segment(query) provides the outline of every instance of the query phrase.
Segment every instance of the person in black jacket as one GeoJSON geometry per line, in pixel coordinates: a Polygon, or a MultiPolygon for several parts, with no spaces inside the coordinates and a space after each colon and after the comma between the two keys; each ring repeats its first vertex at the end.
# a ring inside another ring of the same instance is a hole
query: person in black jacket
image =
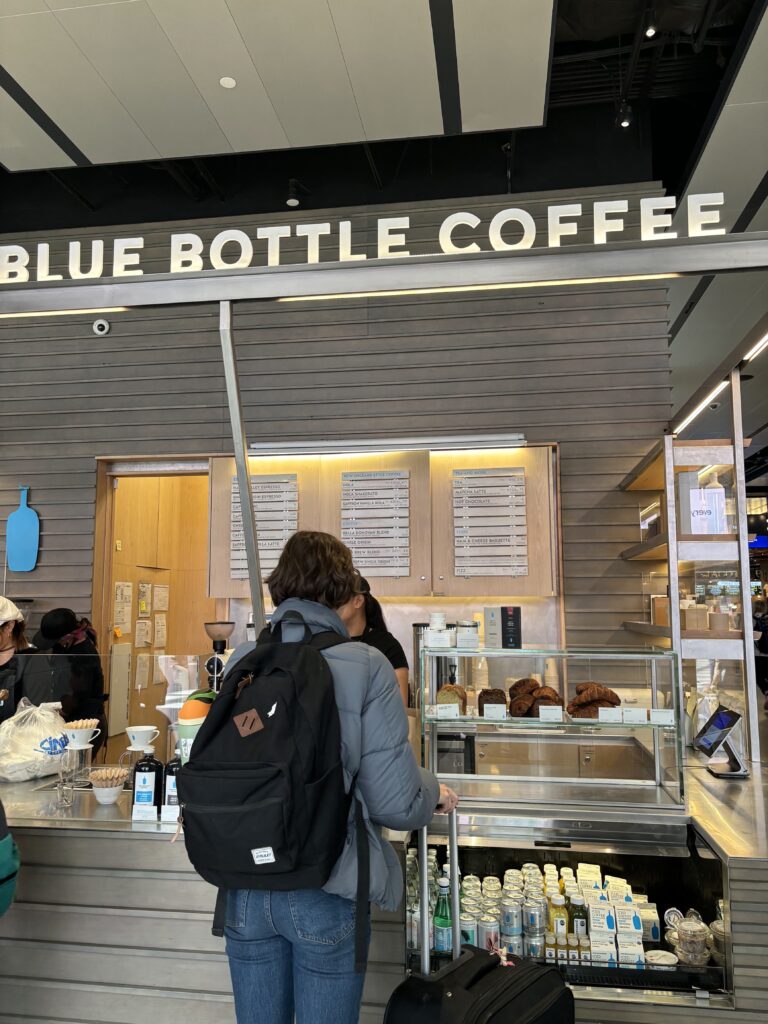
{"type": "Polygon", "coordinates": [[[107,725],[104,707],[104,678],[96,643],[96,632],[87,618],[79,619],[71,609],[57,608],[45,614],[41,621],[40,629],[33,639],[34,652],[26,655],[29,661],[24,673],[25,695],[36,704],[48,701],[61,701],[63,718],[68,722],[89,718],[98,719],[101,732],[94,741],[94,756],[107,739],[107,725]]]}
{"type": "Polygon", "coordinates": [[[19,652],[28,648],[25,632],[24,616],[15,604],[5,597],[0,597],[0,723],[14,715],[23,692],[23,682],[24,662],[19,652]]]}

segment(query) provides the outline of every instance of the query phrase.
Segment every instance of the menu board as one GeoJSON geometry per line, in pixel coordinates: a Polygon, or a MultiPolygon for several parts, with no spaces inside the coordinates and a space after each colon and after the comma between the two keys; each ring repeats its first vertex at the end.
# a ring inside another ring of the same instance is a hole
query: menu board
{"type": "MultiPolygon", "coordinates": [[[[298,528],[298,478],[296,473],[251,475],[251,484],[261,572],[264,579],[275,567],[286,541],[298,528]]],[[[238,478],[233,476],[231,482],[230,574],[232,579],[243,580],[248,578],[248,572],[238,478]]]]}
{"type": "Polygon", "coordinates": [[[410,575],[410,470],[405,470],[343,472],[341,486],[341,539],[351,548],[355,566],[362,574],[377,577],[406,577],[410,575]]]}
{"type": "Polygon", "coordinates": [[[456,577],[497,576],[527,576],[529,572],[526,509],[525,467],[506,467],[482,469],[455,469],[452,473],[454,532],[454,567],[456,577]]]}

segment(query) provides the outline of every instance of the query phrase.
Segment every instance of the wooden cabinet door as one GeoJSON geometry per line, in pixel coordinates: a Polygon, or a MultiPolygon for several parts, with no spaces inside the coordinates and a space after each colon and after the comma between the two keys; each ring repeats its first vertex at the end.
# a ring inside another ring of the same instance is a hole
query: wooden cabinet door
{"type": "Polygon", "coordinates": [[[425,451],[408,451],[365,454],[324,455],[321,459],[320,483],[323,529],[339,537],[352,548],[357,567],[370,584],[374,596],[425,596],[431,593],[431,575],[429,453],[425,451]]]}
{"type": "Polygon", "coordinates": [[[549,446],[510,449],[432,452],[430,458],[432,505],[432,556],[434,592],[436,596],[554,596],[557,592],[557,559],[558,543],[554,484],[553,449],[549,446]],[[515,507],[525,515],[512,514],[513,504],[524,492],[524,503],[515,507]],[[466,475],[466,471],[477,471],[477,477],[466,475]],[[517,562],[518,576],[512,566],[514,558],[517,562]],[[486,509],[481,504],[486,500],[491,503],[486,509]],[[493,469],[500,471],[494,478],[493,469]],[[483,497],[484,487],[489,497],[483,497]],[[491,570],[484,574],[483,566],[491,570]]]}

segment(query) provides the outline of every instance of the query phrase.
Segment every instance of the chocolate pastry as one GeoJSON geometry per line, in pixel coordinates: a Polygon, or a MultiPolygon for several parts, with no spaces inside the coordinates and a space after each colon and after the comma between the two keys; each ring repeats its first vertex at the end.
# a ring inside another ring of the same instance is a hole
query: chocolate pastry
{"type": "Polygon", "coordinates": [[[527,693],[522,693],[517,695],[513,695],[510,701],[509,711],[512,717],[525,717],[530,711],[534,703],[534,699],[532,695],[527,693]]]}
{"type": "Polygon", "coordinates": [[[534,691],[533,694],[534,700],[548,699],[557,703],[562,707],[563,702],[558,692],[549,686],[543,686],[534,691]]]}
{"type": "Polygon", "coordinates": [[[575,697],[573,703],[578,706],[587,704],[599,700],[608,700],[611,706],[617,706],[621,704],[621,700],[615,692],[597,683],[591,683],[579,693],[575,697]]]}
{"type": "Polygon", "coordinates": [[[438,704],[459,704],[461,715],[466,715],[467,703],[467,697],[465,689],[459,685],[449,684],[445,684],[437,693],[436,699],[438,704]]]}
{"type": "Polygon", "coordinates": [[[553,707],[562,706],[559,702],[546,698],[535,700],[530,712],[530,717],[539,717],[539,709],[542,707],[553,707]]]}
{"type": "Polygon", "coordinates": [[[483,715],[484,707],[488,704],[502,704],[506,707],[507,700],[504,691],[500,689],[492,689],[483,689],[479,692],[478,699],[478,713],[481,718],[483,715]]]}
{"type": "Polygon", "coordinates": [[[530,678],[523,678],[516,681],[509,689],[510,697],[522,694],[530,694],[540,688],[540,684],[537,680],[530,678]]]}

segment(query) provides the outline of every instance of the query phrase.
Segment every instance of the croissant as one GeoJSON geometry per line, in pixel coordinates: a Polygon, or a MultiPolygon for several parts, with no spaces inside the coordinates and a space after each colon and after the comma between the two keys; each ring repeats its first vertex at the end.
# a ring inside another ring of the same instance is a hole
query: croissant
{"type": "Polygon", "coordinates": [[[540,684],[537,680],[530,678],[524,678],[517,680],[509,689],[510,696],[524,694],[530,694],[540,688],[540,684]]]}
{"type": "Polygon", "coordinates": [[[535,700],[530,713],[530,717],[540,717],[539,713],[540,707],[562,707],[562,704],[558,701],[553,700],[546,698],[535,700]]]}
{"type": "Polygon", "coordinates": [[[533,694],[534,700],[548,699],[554,701],[562,706],[563,702],[558,692],[549,686],[543,686],[534,691],[533,694]]]}
{"type": "Polygon", "coordinates": [[[534,699],[532,695],[528,693],[522,693],[512,696],[509,707],[511,717],[525,717],[530,711],[534,703],[534,699]]]}
{"type": "Polygon", "coordinates": [[[599,700],[607,700],[613,706],[618,706],[621,702],[620,698],[611,690],[597,683],[592,683],[585,686],[575,697],[573,703],[578,706],[590,703],[599,700]]]}

